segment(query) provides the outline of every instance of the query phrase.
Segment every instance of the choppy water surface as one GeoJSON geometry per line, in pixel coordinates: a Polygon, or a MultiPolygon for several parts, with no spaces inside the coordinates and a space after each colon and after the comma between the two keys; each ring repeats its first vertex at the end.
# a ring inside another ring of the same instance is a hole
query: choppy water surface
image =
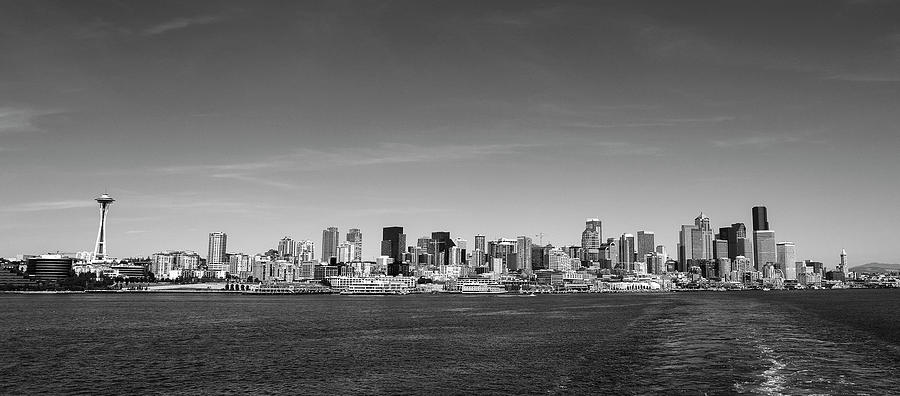
{"type": "Polygon", "coordinates": [[[887,290],[708,293],[649,295],[496,296],[245,296],[217,294],[0,295],[0,394],[64,393],[145,393],[438,394],[562,394],[583,393],[606,394],[900,394],[900,292],[887,290]]]}

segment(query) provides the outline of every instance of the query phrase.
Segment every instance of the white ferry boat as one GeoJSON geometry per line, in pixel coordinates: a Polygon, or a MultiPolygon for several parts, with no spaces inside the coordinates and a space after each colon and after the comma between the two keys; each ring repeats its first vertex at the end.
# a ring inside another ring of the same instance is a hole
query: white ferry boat
{"type": "Polygon", "coordinates": [[[348,285],[345,290],[341,291],[340,294],[345,295],[404,295],[409,293],[409,289],[403,283],[387,282],[366,282],[362,283],[357,283],[348,285]]]}
{"type": "Polygon", "coordinates": [[[261,285],[256,288],[252,288],[249,290],[243,292],[242,294],[253,295],[285,295],[294,294],[295,290],[291,287],[287,286],[269,285],[261,285]]]}
{"type": "Polygon", "coordinates": [[[461,293],[466,294],[503,294],[507,292],[504,286],[500,284],[496,283],[474,283],[470,284],[463,284],[460,289],[461,293]]]}

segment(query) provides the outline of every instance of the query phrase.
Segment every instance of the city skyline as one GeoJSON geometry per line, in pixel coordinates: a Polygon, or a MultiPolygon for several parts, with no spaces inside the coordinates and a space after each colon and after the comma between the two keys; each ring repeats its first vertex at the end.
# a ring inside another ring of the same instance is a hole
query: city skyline
{"type": "Polygon", "coordinates": [[[97,193],[105,191],[115,198],[105,229],[112,257],[145,256],[166,248],[205,251],[209,232],[228,233],[228,250],[252,253],[274,248],[281,237],[318,241],[323,228],[360,229],[365,238],[362,257],[377,257],[382,227],[403,226],[409,242],[442,229],[465,239],[527,236],[556,246],[580,244],[585,218],[601,219],[604,239],[645,230],[674,254],[680,229],[703,211],[713,230],[742,222],[753,239],[751,207],[764,204],[777,242],[795,242],[797,256],[833,263],[842,248],[851,253],[851,264],[900,261],[889,233],[900,214],[896,204],[900,114],[899,32],[900,3],[869,1],[716,3],[712,2],[580,2],[324,3],[266,6],[249,3],[85,1],[75,6],[65,2],[10,2],[0,6],[0,36],[14,38],[0,42],[0,185],[0,256],[51,251],[91,251],[97,240],[97,193]]]}

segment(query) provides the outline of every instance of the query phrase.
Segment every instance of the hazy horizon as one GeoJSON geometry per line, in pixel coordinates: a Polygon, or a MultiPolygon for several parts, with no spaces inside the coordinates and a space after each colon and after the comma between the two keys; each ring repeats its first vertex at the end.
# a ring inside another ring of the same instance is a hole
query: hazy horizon
{"type": "Polygon", "coordinates": [[[900,2],[849,0],[845,1],[540,2],[536,1],[229,2],[45,1],[0,3],[0,185],[0,256],[93,250],[98,218],[95,196],[107,191],[115,200],[108,218],[108,249],[114,257],[145,256],[161,250],[195,250],[205,256],[209,232],[227,232],[229,252],[259,253],[275,247],[282,236],[313,240],[319,253],[323,228],[362,229],[366,259],[379,254],[382,226],[403,226],[409,243],[440,229],[469,241],[480,232],[490,238],[524,235],[556,245],[579,244],[585,218],[601,218],[604,239],[648,229],[674,255],[680,224],[690,224],[702,210],[716,229],[738,221],[749,225],[751,206],[765,205],[777,240],[796,242],[799,259],[814,259],[832,267],[846,248],[851,266],[871,262],[900,263],[890,231],[900,219],[897,176],[900,167],[900,2]]]}

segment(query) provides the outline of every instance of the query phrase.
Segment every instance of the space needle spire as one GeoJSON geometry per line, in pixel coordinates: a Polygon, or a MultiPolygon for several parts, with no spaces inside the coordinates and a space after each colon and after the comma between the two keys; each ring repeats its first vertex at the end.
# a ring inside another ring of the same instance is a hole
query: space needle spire
{"type": "Polygon", "coordinates": [[[106,221],[108,208],[115,200],[105,193],[95,199],[100,205],[100,221],[96,243],[92,257],[92,261],[103,261],[107,259],[106,232],[106,221]]]}

